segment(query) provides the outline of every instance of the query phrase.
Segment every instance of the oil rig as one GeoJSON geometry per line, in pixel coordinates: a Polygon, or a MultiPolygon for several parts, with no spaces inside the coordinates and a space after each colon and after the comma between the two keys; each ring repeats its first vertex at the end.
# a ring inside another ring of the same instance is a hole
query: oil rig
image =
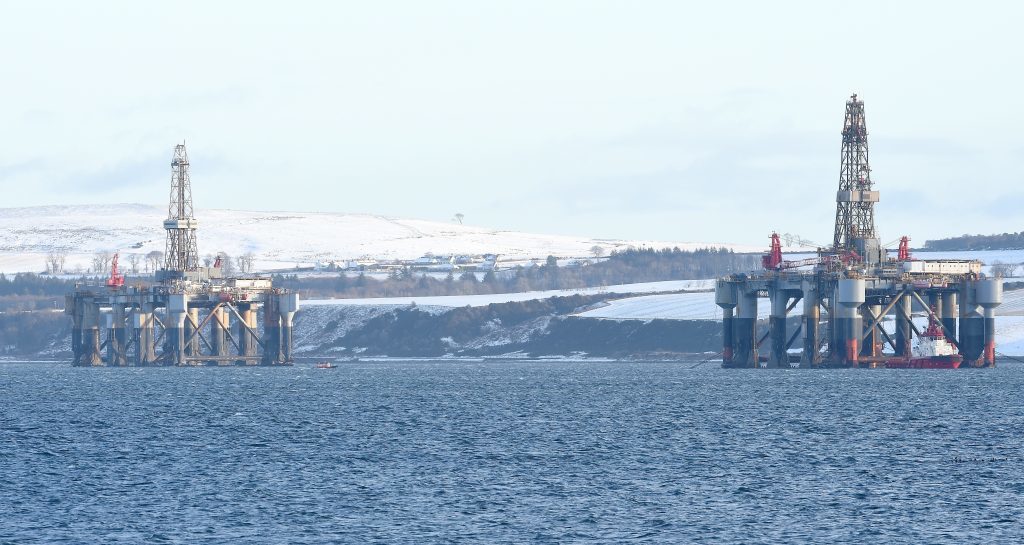
{"type": "Polygon", "coordinates": [[[880,199],[871,179],[864,105],[855,93],[847,102],[842,134],[841,166],[832,246],[818,248],[816,257],[790,261],[783,259],[779,234],[772,233],[770,252],[762,257],[763,270],[726,276],[717,280],[715,299],[723,314],[723,368],[766,367],[770,368],[875,367],[893,358],[910,357],[913,338],[929,334],[918,329],[912,320],[913,313],[926,314],[930,323],[960,354],[966,367],[991,367],[995,365],[995,308],[1002,303],[1002,280],[984,277],[980,260],[921,260],[912,258],[907,237],[901,237],[897,254],[890,257],[875,229],[874,206],[880,199]],[[766,331],[758,331],[758,302],[767,297],[770,310],[766,331]],[[882,325],[890,315],[896,324],[892,336],[882,325]],[[802,302],[801,319],[788,320],[790,313],[802,302]],[[760,354],[767,340],[766,354],[760,354]],[[802,337],[802,346],[793,347],[802,337]]]}
{"type": "Polygon", "coordinates": [[[210,267],[200,267],[197,240],[198,222],[194,216],[188,157],[184,144],[175,145],[171,166],[171,189],[168,216],[162,225],[166,231],[166,248],[163,265],[149,284],[128,285],[119,270],[115,253],[108,280],[96,286],[77,286],[74,292],[66,295],[64,312],[72,318],[72,353],[74,366],[109,366],[292,365],[292,327],[295,314],[299,309],[299,294],[272,287],[271,279],[257,276],[223,277],[220,258],[210,267]]]}

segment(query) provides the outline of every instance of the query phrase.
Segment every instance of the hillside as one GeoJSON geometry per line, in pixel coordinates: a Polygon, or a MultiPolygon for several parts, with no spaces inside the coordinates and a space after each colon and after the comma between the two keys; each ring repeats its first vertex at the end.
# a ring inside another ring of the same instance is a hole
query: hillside
{"type": "Polygon", "coordinates": [[[925,241],[925,249],[930,250],[960,251],[967,250],[1012,250],[1024,248],[1024,231],[1019,232],[985,235],[973,235],[965,234],[961,236],[925,241]]]}
{"type": "MultiPolygon", "coordinates": [[[[223,251],[231,256],[253,253],[257,270],[286,269],[332,260],[342,260],[366,257],[376,259],[414,259],[429,252],[439,255],[456,254],[498,254],[509,260],[543,258],[549,255],[568,257],[588,257],[593,246],[601,246],[606,253],[631,246],[698,248],[712,246],[725,246],[740,251],[760,251],[760,248],[705,242],[638,240],[612,240],[506,231],[453,223],[357,214],[302,212],[265,212],[210,209],[198,209],[195,214],[200,223],[198,238],[200,255],[223,251]]],[[[79,206],[47,206],[20,208],[0,208],[0,273],[43,271],[46,254],[55,250],[68,251],[64,271],[87,270],[95,253],[100,251],[142,254],[165,249],[162,222],[167,215],[164,207],[133,204],[79,206]]]]}

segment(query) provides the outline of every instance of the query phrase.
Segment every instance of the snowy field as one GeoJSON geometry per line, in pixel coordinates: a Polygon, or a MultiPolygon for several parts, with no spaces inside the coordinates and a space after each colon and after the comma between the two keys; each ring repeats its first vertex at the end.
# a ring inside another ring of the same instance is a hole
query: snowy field
{"type": "MultiPolygon", "coordinates": [[[[704,293],[666,294],[635,297],[610,301],[604,306],[581,313],[581,317],[625,320],[675,319],[686,320],[721,320],[721,309],[716,305],[713,291],[704,293]]],[[[763,304],[758,307],[759,317],[766,318],[769,312],[769,305],[763,304]]]]}
{"type": "Polygon", "coordinates": [[[996,350],[1001,353],[1017,356],[1024,356],[1024,316],[997,316],[996,321],[996,350]]]}
{"type": "MultiPolygon", "coordinates": [[[[232,256],[253,253],[257,270],[287,269],[321,262],[362,258],[380,259],[414,259],[430,252],[438,255],[459,254],[471,255],[499,254],[503,260],[543,259],[550,255],[565,257],[589,257],[593,246],[600,246],[607,253],[632,246],[675,247],[691,250],[711,246],[725,246],[744,252],[762,250],[758,247],[701,242],[639,240],[614,240],[525,233],[441,222],[360,214],[238,211],[232,210],[200,209],[195,212],[199,222],[198,241],[200,256],[222,251],[232,256]]],[[[94,254],[101,251],[141,254],[164,250],[165,238],[162,221],[168,215],[165,207],[128,204],[86,206],[47,206],[23,208],[0,208],[0,273],[43,271],[46,254],[54,250],[68,251],[65,270],[72,273],[77,266],[87,270],[94,254]]]]}
{"type": "MultiPolygon", "coordinates": [[[[591,247],[600,246],[606,254],[629,247],[678,247],[689,250],[705,247],[727,247],[739,252],[764,253],[769,243],[757,246],[712,242],[641,240],[616,240],[526,233],[443,222],[360,214],[297,212],[262,212],[199,208],[195,214],[200,223],[198,238],[200,256],[222,251],[234,257],[252,252],[257,270],[278,270],[305,267],[321,262],[367,258],[380,260],[414,259],[430,252],[437,255],[460,254],[470,255],[499,254],[503,263],[521,262],[553,255],[566,258],[591,256],[591,247]]],[[[0,273],[43,271],[46,254],[55,250],[68,251],[65,271],[87,270],[95,253],[120,251],[123,255],[164,251],[165,235],[161,222],[167,216],[166,207],[132,204],[0,208],[0,273]]],[[[915,257],[922,259],[979,259],[985,262],[1024,263],[1024,250],[963,252],[916,252],[915,257]]],[[[784,247],[785,259],[795,260],[810,256],[804,248],[784,247]]]]}

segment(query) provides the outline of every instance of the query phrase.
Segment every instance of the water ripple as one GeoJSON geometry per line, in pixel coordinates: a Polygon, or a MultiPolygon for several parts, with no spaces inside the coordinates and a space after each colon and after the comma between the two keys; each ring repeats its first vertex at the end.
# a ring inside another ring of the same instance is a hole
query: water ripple
{"type": "Polygon", "coordinates": [[[307,369],[76,369],[60,365],[0,364],[0,543],[511,543],[534,542],[663,543],[1018,543],[1024,541],[1024,407],[1018,395],[1024,385],[1024,366],[952,373],[895,371],[771,372],[725,370],[670,363],[360,362],[323,373],[307,369]]]}

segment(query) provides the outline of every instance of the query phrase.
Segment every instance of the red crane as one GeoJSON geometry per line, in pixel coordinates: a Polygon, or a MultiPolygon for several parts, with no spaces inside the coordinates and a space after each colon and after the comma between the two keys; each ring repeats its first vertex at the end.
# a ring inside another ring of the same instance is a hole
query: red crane
{"type": "Polygon", "coordinates": [[[838,255],[833,254],[814,257],[809,257],[806,259],[798,259],[794,261],[782,259],[782,246],[777,233],[771,233],[771,249],[765,254],[761,256],[761,264],[767,270],[784,270],[788,268],[798,268],[804,266],[817,265],[837,262],[841,260],[844,264],[848,264],[861,258],[855,251],[844,252],[838,255]]]}
{"type": "Polygon", "coordinates": [[[909,240],[910,240],[908,236],[901,236],[899,243],[897,260],[902,262],[903,261],[911,261],[912,259],[909,246],[909,240]]]}
{"type": "Polygon", "coordinates": [[[780,238],[779,234],[774,231],[771,235],[771,245],[769,253],[762,256],[762,265],[767,270],[777,270],[783,262],[780,238]]]}
{"type": "Polygon", "coordinates": [[[124,275],[119,273],[118,265],[119,253],[115,253],[112,260],[110,277],[106,281],[106,286],[112,289],[117,289],[123,286],[125,279],[124,275]]]}

